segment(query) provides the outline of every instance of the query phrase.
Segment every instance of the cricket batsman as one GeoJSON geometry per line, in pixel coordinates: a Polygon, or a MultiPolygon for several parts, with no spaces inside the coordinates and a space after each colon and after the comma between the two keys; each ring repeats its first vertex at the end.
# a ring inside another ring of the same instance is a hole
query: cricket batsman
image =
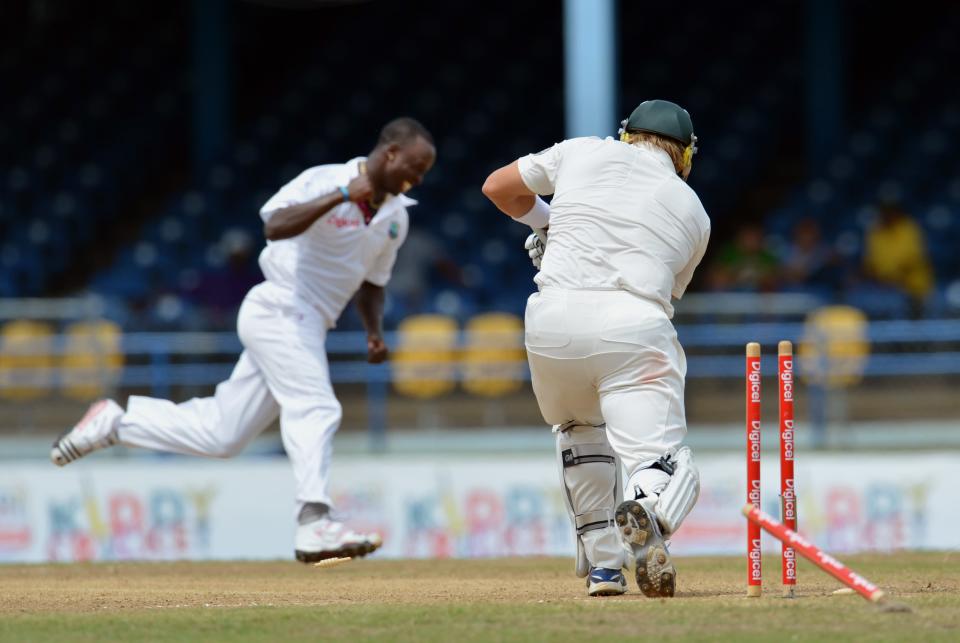
{"type": "Polygon", "coordinates": [[[699,475],[688,447],[682,445],[686,430],[684,403],[685,356],[673,326],[671,298],[680,299],[705,252],[711,223],[697,195],[687,183],[697,147],[689,112],[669,101],[652,100],[641,103],[622,123],[619,140],[590,137],[566,140],[498,169],[487,178],[482,191],[502,212],[536,230],[526,243],[538,272],[535,280],[540,290],[529,297],[525,315],[525,341],[535,394],[545,421],[554,426],[561,483],[577,538],[576,574],[586,578],[590,596],[623,594],[627,588],[622,568],[634,571],[639,588],[647,597],[671,597],[675,591],[676,572],[666,544],[692,509],[699,495],[699,475]],[[538,196],[554,195],[549,205],[538,196]]]}

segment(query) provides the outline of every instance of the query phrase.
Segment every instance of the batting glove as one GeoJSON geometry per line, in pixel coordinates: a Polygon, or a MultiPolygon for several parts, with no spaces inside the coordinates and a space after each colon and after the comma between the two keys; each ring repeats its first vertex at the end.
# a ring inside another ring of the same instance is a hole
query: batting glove
{"type": "Polygon", "coordinates": [[[525,242],[524,246],[527,251],[532,263],[536,269],[540,269],[543,256],[545,251],[545,247],[547,240],[547,232],[543,229],[538,229],[528,236],[525,242]]]}

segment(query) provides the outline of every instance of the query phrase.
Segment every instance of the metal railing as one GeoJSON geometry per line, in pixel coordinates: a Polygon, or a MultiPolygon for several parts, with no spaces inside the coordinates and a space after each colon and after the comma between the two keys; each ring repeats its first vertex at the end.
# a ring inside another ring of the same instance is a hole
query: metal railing
{"type": "MultiPolygon", "coordinates": [[[[110,367],[108,356],[100,355],[99,366],[84,366],[78,372],[109,389],[144,390],[154,397],[171,398],[178,388],[186,387],[211,392],[216,384],[228,378],[243,347],[235,332],[132,332],[121,335],[117,351],[122,357],[122,365],[110,367]]],[[[866,325],[864,338],[870,348],[857,358],[858,377],[960,376],[960,320],[875,321],[866,325]]],[[[687,355],[689,380],[740,380],[744,374],[743,347],[752,340],[772,349],[783,338],[801,346],[810,329],[800,322],[680,324],[676,330],[687,355]]],[[[410,362],[371,365],[366,363],[366,335],[362,332],[330,332],[326,343],[332,381],[336,384],[362,385],[365,389],[370,447],[377,451],[386,444],[386,414],[390,382],[403,375],[410,362]]],[[[22,364],[32,356],[44,359],[46,366],[0,367],[0,398],[9,398],[15,388],[46,391],[33,397],[34,403],[77,384],[77,373],[71,373],[66,358],[77,350],[66,334],[55,334],[38,343],[35,355],[20,342],[15,353],[0,354],[6,364],[11,354],[22,364]]],[[[479,379],[476,370],[468,374],[468,351],[477,348],[476,339],[460,331],[445,353],[454,357],[437,364],[441,369],[422,362],[430,378],[479,379]]],[[[525,360],[509,361],[508,377],[528,381],[530,376],[525,360]]],[[[827,406],[827,387],[822,383],[811,385],[810,395],[820,400],[814,407],[827,406]]],[[[825,442],[825,418],[814,419],[815,442],[825,442]]],[[[763,360],[763,370],[768,373],[776,372],[775,351],[769,350],[763,360]]],[[[387,333],[385,340],[394,351],[401,349],[399,333],[387,333]]],[[[522,336],[516,333],[513,348],[522,346],[522,336]]],[[[797,371],[804,376],[805,365],[801,358],[797,371]]],[[[504,349],[501,336],[495,348],[504,349]]],[[[502,374],[490,378],[503,379],[502,374]]]]}
{"type": "MultiPolygon", "coordinates": [[[[118,369],[115,386],[151,389],[155,396],[164,397],[173,386],[212,386],[229,376],[234,359],[242,350],[242,345],[234,332],[134,332],[123,335],[119,352],[124,356],[124,365],[118,369]]],[[[865,334],[871,351],[863,357],[863,376],[882,377],[932,375],[960,375],[960,320],[872,321],[865,334]]],[[[754,323],[750,324],[702,324],[678,326],[678,336],[688,356],[688,378],[741,378],[743,369],[742,350],[746,342],[755,341],[772,348],[779,340],[788,339],[799,345],[805,335],[805,326],[799,323],[754,323]]],[[[366,337],[363,332],[342,331],[329,333],[327,344],[332,382],[347,384],[388,383],[395,377],[391,364],[369,365],[363,359],[366,354],[366,337]]],[[[51,388],[60,386],[63,367],[17,367],[25,381],[49,381],[51,388]]],[[[57,334],[38,346],[37,354],[57,360],[71,351],[66,336],[57,334]]],[[[457,355],[468,347],[465,334],[461,332],[452,350],[457,355]]],[[[387,333],[385,338],[391,348],[396,350],[400,339],[396,333],[387,333]]],[[[0,378],[0,388],[11,387],[9,378],[0,378]]],[[[529,371],[523,367],[518,376],[529,379],[529,371]]],[[[454,377],[461,377],[461,369],[453,369],[454,377]]],[[[17,357],[27,356],[20,346],[17,357]]],[[[522,345],[522,338],[517,335],[517,346],[522,345]]]]}

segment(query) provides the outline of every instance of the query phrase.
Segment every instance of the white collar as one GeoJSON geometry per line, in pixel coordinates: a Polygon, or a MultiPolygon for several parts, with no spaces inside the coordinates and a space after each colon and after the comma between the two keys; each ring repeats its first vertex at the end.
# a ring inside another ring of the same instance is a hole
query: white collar
{"type": "Polygon", "coordinates": [[[676,173],[673,161],[668,153],[661,149],[650,145],[639,146],[635,145],[634,146],[650,155],[663,165],[674,173],[676,173]]]}

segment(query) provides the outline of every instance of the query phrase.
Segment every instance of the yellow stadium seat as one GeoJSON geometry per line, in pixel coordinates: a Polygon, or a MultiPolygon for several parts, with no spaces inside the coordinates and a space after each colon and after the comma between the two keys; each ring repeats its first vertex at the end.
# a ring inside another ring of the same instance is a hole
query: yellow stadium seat
{"type": "Polygon", "coordinates": [[[487,313],[473,317],[468,321],[465,331],[466,336],[463,357],[463,389],[470,393],[486,397],[498,397],[519,390],[523,384],[523,373],[526,361],[523,337],[523,322],[518,316],[506,313],[487,313]]]}
{"type": "Polygon", "coordinates": [[[118,325],[108,320],[96,320],[72,323],[65,331],[65,349],[61,363],[63,394],[68,397],[82,401],[87,401],[103,397],[109,393],[118,380],[124,362],[121,350],[122,331],[118,325]]]}
{"type": "Polygon", "coordinates": [[[19,320],[6,323],[0,332],[0,396],[9,400],[24,401],[36,399],[47,395],[52,387],[55,363],[53,352],[54,334],[52,326],[46,323],[26,320],[19,320]]]}
{"type": "Polygon", "coordinates": [[[453,318],[441,315],[415,315],[405,319],[398,325],[398,346],[391,359],[394,388],[401,394],[422,399],[430,399],[450,392],[455,386],[455,371],[458,330],[457,322],[453,318]]]}
{"type": "Polygon", "coordinates": [[[832,388],[847,387],[857,383],[861,380],[870,350],[867,334],[868,320],[863,312],[850,306],[839,305],[821,307],[808,315],[798,353],[804,377],[811,383],[832,388]]]}

